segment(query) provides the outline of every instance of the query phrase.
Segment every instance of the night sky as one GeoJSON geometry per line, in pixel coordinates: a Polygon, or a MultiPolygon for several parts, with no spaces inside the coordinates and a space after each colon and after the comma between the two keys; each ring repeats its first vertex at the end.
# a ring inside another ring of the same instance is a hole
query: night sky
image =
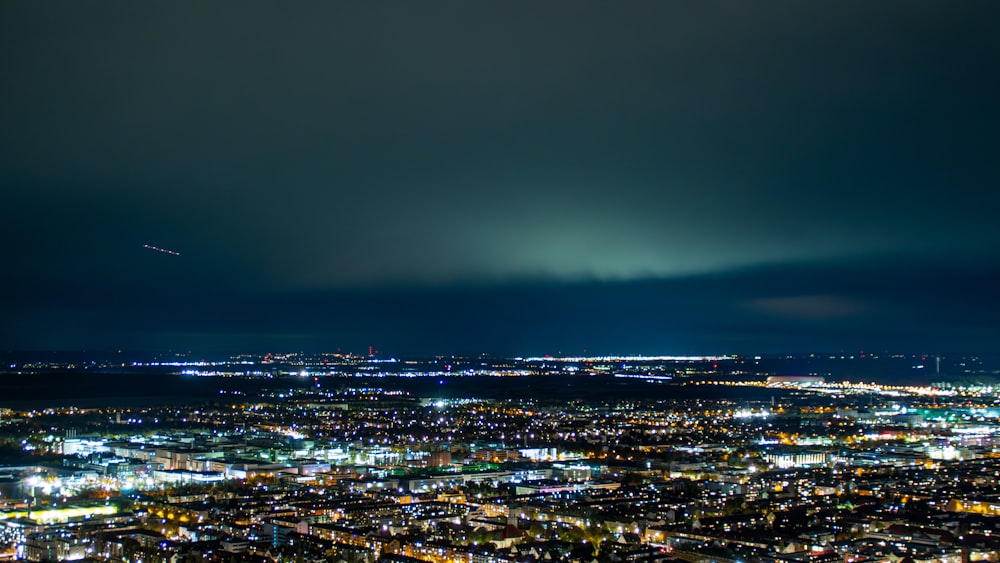
{"type": "Polygon", "coordinates": [[[137,349],[366,351],[370,344],[386,354],[754,353],[855,350],[995,352],[1000,338],[1000,10],[998,2],[697,2],[380,2],[328,3],[8,1],[0,4],[0,349],[137,349]]]}

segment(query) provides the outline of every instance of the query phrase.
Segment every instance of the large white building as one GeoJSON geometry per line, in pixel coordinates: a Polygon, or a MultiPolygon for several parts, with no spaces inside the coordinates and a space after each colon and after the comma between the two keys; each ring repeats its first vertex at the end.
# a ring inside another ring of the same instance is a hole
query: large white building
{"type": "Polygon", "coordinates": [[[789,451],[787,452],[775,452],[766,454],[765,459],[768,463],[779,469],[784,469],[824,465],[828,462],[828,453],[816,451],[789,451]]]}

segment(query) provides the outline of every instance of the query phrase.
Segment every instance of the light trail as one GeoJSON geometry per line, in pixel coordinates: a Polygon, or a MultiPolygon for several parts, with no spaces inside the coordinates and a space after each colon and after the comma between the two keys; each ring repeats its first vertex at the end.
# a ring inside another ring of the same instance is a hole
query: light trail
{"type": "Polygon", "coordinates": [[[164,253],[177,256],[181,253],[170,250],[161,248],[147,244],[142,245],[144,248],[164,253]]]}

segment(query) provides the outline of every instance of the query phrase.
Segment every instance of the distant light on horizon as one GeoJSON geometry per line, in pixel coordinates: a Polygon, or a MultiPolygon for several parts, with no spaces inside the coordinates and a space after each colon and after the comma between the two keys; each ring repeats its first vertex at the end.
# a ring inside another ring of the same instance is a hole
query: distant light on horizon
{"type": "Polygon", "coordinates": [[[674,362],[693,361],[718,361],[735,359],[738,357],[732,355],[714,356],[653,356],[632,355],[628,356],[581,356],[559,357],[540,357],[514,358],[515,360],[527,362],[541,362],[545,361],[566,362],[623,361],[631,362],[638,361],[670,361],[674,362]]]}

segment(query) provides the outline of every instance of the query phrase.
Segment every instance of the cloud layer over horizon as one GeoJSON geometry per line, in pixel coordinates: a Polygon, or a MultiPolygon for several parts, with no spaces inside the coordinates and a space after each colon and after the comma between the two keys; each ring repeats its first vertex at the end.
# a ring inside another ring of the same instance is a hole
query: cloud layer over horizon
{"type": "MultiPolygon", "coordinates": [[[[541,292],[564,308],[551,313],[554,327],[606,290],[615,304],[648,283],[666,290],[743,278],[748,271],[854,271],[855,264],[886,263],[871,270],[881,289],[865,300],[814,275],[782,293],[739,295],[739,286],[689,294],[710,315],[732,316],[734,325],[720,324],[718,343],[753,341],[754,324],[813,323],[819,341],[838,341],[826,329],[887,312],[951,299],[920,281],[909,305],[885,305],[908,290],[894,286],[948,269],[993,308],[980,272],[1000,258],[998,141],[997,4],[931,2],[743,5],[723,2],[606,4],[597,2],[337,5],[305,3],[276,9],[267,3],[146,5],[55,3],[0,6],[0,69],[9,79],[0,97],[0,173],[5,247],[0,347],[180,343],[187,334],[229,342],[268,333],[291,342],[311,342],[322,326],[288,315],[273,332],[266,311],[239,324],[220,318],[287,306],[322,313],[347,340],[378,340],[392,318],[430,318],[442,352],[458,337],[421,302],[459,308],[471,291],[496,316],[541,292]],[[370,293],[399,306],[367,321],[355,301],[370,293]],[[144,244],[176,250],[179,257],[150,252],[144,244]],[[899,265],[913,277],[896,276],[889,265],[899,265]]],[[[596,345],[654,339],[612,306],[605,317],[631,329],[578,337],[596,345]]],[[[455,347],[488,348],[501,321],[460,314],[483,337],[455,347]]],[[[649,308],[668,316],[686,303],[649,296],[649,308]]],[[[982,326],[973,307],[965,313],[956,326],[982,326]]],[[[986,343],[993,333],[971,330],[966,340],[986,343]]],[[[521,318],[497,330],[515,334],[521,318]]],[[[622,306],[645,318],[639,304],[622,306]]]]}

